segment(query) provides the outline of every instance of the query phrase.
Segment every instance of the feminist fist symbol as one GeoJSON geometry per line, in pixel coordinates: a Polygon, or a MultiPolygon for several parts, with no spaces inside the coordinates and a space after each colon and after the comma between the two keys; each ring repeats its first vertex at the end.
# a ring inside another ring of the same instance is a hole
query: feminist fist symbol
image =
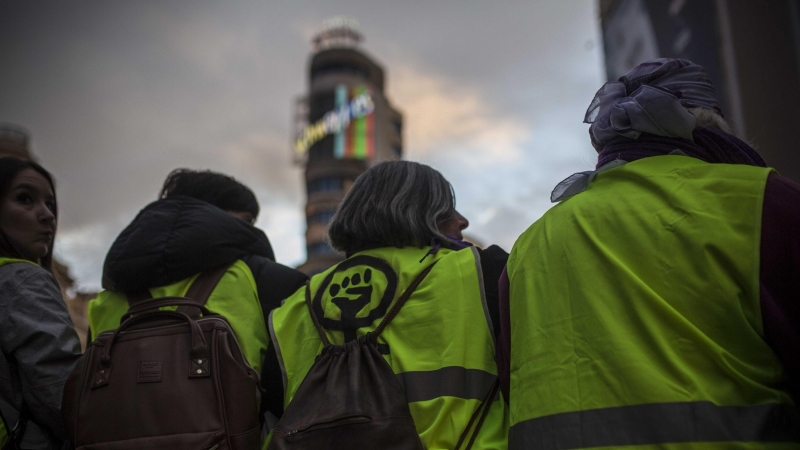
{"type": "MultiPolygon", "coordinates": [[[[341,326],[343,330],[345,341],[348,342],[356,338],[356,331],[359,327],[355,317],[370,301],[373,290],[373,286],[369,285],[363,286],[359,286],[362,281],[361,274],[357,273],[349,277],[345,277],[341,285],[335,283],[330,286],[329,291],[332,297],[331,301],[341,310],[341,326]],[[336,296],[340,293],[341,288],[345,288],[344,292],[349,295],[358,296],[354,299],[342,296],[336,296]],[[352,287],[347,288],[352,283],[352,287]]],[[[363,281],[365,284],[370,282],[372,275],[371,269],[365,269],[363,276],[363,281]]]]}
{"type": "Polygon", "coordinates": [[[322,327],[329,330],[343,331],[346,343],[356,339],[358,329],[372,326],[375,320],[384,317],[393,300],[397,289],[398,277],[396,273],[388,263],[382,259],[366,255],[356,255],[338,264],[323,280],[312,301],[312,308],[322,327]],[[339,320],[325,316],[322,300],[325,294],[330,295],[331,301],[341,312],[339,320]],[[370,304],[372,295],[377,290],[381,299],[362,317],[356,316],[370,304]],[[353,273],[344,278],[340,283],[333,283],[333,278],[342,272],[353,273]],[[374,288],[371,282],[382,279],[382,287],[374,288]]]}

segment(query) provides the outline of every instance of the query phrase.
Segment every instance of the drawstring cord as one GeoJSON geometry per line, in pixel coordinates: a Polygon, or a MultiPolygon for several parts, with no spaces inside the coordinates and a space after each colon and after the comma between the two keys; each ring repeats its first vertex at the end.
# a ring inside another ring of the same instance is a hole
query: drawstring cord
{"type": "Polygon", "coordinates": [[[438,238],[434,237],[431,241],[431,248],[419,261],[419,263],[421,263],[430,255],[435,255],[439,250],[441,246],[441,244],[438,238]]]}

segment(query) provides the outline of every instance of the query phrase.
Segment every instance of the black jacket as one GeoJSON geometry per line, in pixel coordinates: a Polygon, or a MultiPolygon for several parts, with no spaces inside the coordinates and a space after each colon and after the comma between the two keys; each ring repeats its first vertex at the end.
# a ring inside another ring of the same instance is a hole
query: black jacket
{"type": "Polygon", "coordinates": [[[185,196],[176,196],[154,202],[143,209],[112,245],[106,258],[103,271],[103,285],[105,289],[132,293],[177,282],[207,269],[230,263],[240,259],[248,265],[255,279],[265,320],[271,310],[279,306],[282,300],[291,295],[306,282],[308,276],[298,271],[275,262],[271,246],[264,232],[208,203],[185,196]]]}

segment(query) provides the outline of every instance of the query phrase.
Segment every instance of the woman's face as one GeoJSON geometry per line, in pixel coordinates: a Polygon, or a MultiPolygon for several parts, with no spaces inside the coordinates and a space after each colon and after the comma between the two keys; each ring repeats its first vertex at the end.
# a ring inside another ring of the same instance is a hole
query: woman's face
{"type": "Polygon", "coordinates": [[[468,220],[455,210],[451,218],[440,223],[438,227],[439,231],[444,235],[454,237],[460,240],[463,240],[462,230],[467,228],[469,224],[468,220]]]}
{"type": "Polygon", "coordinates": [[[26,168],[19,172],[12,181],[9,191],[0,201],[0,228],[16,246],[28,256],[37,260],[45,256],[51,248],[56,226],[55,211],[55,196],[48,180],[35,170],[30,168],[26,168]]]}

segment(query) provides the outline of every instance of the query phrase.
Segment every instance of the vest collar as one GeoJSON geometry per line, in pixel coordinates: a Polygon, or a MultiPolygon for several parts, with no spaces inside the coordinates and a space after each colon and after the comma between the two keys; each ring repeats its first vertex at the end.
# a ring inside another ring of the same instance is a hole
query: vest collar
{"type": "MultiPolygon", "coordinates": [[[[568,177],[556,185],[551,194],[551,202],[556,203],[567,199],[584,191],[595,178],[600,173],[619,167],[629,162],[621,159],[616,159],[599,167],[593,171],[578,172],[568,177]]],[[[676,148],[667,155],[689,156],[686,153],[676,148]]]]}

